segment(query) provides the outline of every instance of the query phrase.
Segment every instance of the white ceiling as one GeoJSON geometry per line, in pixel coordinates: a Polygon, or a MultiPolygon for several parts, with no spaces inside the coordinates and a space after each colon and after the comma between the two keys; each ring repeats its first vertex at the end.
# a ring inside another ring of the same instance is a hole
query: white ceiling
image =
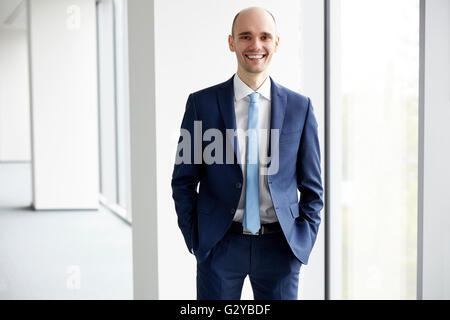
{"type": "Polygon", "coordinates": [[[26,29],[26,12],[25,0],[0,0],[0,28],[17,29],[26,29]],[[13,18],[9,24],[7,21],[9,18],[13,18]]]}

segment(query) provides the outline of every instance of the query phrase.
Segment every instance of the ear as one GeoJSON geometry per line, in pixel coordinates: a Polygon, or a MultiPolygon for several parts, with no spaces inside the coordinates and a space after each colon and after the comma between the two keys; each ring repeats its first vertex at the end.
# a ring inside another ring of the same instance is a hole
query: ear
{"type": "Polygon", "coordinates": [[[277,52],[278,50],[279,43],[280,41],[280,37],[278,36],[276,36],[275,43],[275,47],[274,52],[277,52]]]}
{"type": "Polygon", "coordinates": [[[235,52],[234,44],[234,40],[232,35],[229,35],[228,38],[228,42],[229,48],[231,52],[235,52]]]}

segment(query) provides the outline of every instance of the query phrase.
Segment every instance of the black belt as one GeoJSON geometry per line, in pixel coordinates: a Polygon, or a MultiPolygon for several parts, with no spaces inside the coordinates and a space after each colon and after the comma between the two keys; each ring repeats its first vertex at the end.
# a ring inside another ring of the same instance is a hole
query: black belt
{"type": "MultiPolygon", "coordinates": [[[[260,235],[265,234],[274,233],[282,231],[281,227],[279,223],[280,222],[273,222],[275,223],[262,224],[260,229],[259,230],[255,235],[260,235]]],[[[237,222],[233,221],[231,226],[229,230],[229,232],[233,233],[242,234],[250,234],[252,233],[244,229],[242,223],[237,222]]]]}

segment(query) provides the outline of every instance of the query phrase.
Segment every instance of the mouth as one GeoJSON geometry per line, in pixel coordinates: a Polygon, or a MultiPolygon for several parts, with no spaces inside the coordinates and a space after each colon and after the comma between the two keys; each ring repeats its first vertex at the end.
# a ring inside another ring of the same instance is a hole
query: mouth
{"type": "Polygon", "coordinates": [[[244,54],[244,55],[248,60],[253,61],[259,61],[264,59],[267,55],[265,54],[244,54]]]}

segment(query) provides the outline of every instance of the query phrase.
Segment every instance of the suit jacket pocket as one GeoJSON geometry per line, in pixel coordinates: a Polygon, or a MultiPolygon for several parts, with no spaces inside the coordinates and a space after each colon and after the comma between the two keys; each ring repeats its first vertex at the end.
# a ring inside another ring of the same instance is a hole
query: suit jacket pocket
{"type": "Polygon", "coordinates": [[[297,219],[299,216],[299,205],[296,201],[296,203],[290,205],[290,211],[293,218],[293,219],[297,219]]]}

